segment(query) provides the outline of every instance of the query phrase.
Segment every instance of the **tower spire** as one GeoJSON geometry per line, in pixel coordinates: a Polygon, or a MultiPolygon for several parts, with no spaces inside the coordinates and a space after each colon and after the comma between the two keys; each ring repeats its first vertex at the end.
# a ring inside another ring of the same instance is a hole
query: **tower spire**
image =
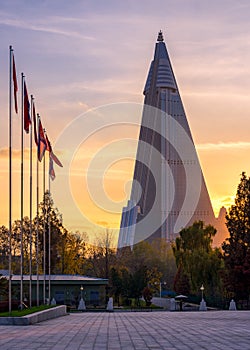
{"type": "Polygon", "coordinates": [[[158,41],[159,42],[163,42],[164,40],[162,31],[160,30],[158,34],[157,42],[158,41]]]}

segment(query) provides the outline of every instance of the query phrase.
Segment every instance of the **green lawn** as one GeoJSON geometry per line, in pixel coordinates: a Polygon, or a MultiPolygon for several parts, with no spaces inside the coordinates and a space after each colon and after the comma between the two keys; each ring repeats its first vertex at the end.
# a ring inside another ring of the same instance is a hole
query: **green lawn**
{"type": "Polygon", "coordinates": [[[38,306],[26,309],[20,310],[14,310],[10,313],[8,312],[4,312],[0,313],[0,317],[19,317],[24,316],[37,312],[42,311],[53,307],[55,306],[47,305],[43,305],[38,307],[38,306]]]}

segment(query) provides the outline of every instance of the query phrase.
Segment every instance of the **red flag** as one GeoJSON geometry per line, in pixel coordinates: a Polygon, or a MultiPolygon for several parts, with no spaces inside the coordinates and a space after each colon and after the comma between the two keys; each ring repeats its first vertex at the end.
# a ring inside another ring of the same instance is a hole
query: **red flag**
{"type": "Polygon", "coordinates": [[[55,177],[55,173],[53,165],[53,160],[51,156],[50,155],[49,170],[49,174],[51,179],[54,180],[56,176],[55,177]]]}
{"type": "Polygon", "coordinates": [[[45,134],[46,140],[46,150],[50,152],[48,153],[52,152],[52,148],[49,140],[47,136],[47,134],[45,134]]]}
{"type": "Polygon", "coordinates": [[[50,159],[51,157],[52,159],[58,166],[63,167],[62,163],[60,161],[57,157],[53,152],[51,144],[47,136],[47,134],[45,135],[46,137],[46,143],[47,145],[46,150],[49,151],[50,155],[50,159]]]}
{"type": "Polygon", "coordinates": [[[42,160],[47,147],[46,139],[44,133],[44,132],[40,118],[38,118],[38,159],[41,163],[42,160]]]}
{"type": "Polygon", "coordinates": [[[24,94],[23,98],[24,108],[24,131],[25,129],[26,133],[29,133],[29,127],[31,123],[30,114],[30,105],[28,95],[27,89],[25,81],[24,82],[24,94]]]}
{"type": "Polygon", "coordinates": [[[53,152],[54,151],[51,151],[50,156],[53,160],[58,166],[63,167],[62,163],[60,161],[57,157],[53,152]]]}
{"type": "Polygon", "coordinates": [[[15,65],[14,54],[13,55],[12,65],[13,77],[14,93],[15,110],[16,113],[18,113],[17,95],[18,87],[17,82],[16,69],[15,65]]]}
{"type": "Polygon", "coordinates": [[[38,145],[38,141],[37,128],[36,122],[37,120],[36,118],[35,105],[33,101],[33,109],[32,114],[33,112],[33,117],[34,133],[34,138],[36,145],[38,145]]]}

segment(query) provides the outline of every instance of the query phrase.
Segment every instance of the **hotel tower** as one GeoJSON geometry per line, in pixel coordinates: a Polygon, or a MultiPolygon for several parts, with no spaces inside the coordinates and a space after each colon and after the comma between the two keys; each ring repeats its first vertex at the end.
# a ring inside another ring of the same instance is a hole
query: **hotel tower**
{"type": "Polygon", "coordinates": [[[155,46],[154,57],[149,69],[144,90],[144,103],[132,186],[131,193],[127,206],[123,207],[118,244],[118,248],[134,245],[143,240],[151,240],[162,237],[168,241],[174,240],[182,228],[190,226],[194,221],[201,220],[208,224],[214,224],[215,218],[213,210],[189,126],[162,32],[160,30],[155,46]]]}

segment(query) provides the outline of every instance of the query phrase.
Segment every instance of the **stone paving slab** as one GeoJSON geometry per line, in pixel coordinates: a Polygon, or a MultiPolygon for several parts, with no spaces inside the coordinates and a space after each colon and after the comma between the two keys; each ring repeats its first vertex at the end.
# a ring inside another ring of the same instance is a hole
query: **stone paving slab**
{"type": "Polygon", "coordinates": [[[181,350],[198,350],[202,349],[221,350],[250,350],[250,311],[222,311],[200,312],[173,312],[164,311],[160,312],[140,312],[88,313],[88,312],[73,314],[55,319],[24,327],[20,326],[0,326],[0,350],[17,349],[61,350],[65,349],[74,350],[88,350],[116,350],[120,349],[129,350],[159,349],[170,350],[176,349],[181,350]]]}

